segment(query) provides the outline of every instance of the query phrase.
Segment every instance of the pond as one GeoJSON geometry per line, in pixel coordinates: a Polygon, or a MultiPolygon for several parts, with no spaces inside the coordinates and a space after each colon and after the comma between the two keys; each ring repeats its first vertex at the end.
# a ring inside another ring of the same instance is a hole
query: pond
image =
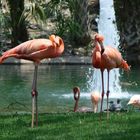
{"type": "MultiPolygon", "coordinates": [[[[73,110],[74,102],[72,90],[73,86],[79,86],[81,90],[81,96],[79,106],[84,106],[92,108],[90,97],[90,93],[96,89],[93,85],[93,76],[95,71],[91,65],[40,65],[38,72],[38,90],[39,94],[38,98],[39,110],[40,113],[47,112],[68,112],[73,110]]],[[[6,113],[8,112],[13,113],[17,112],[22,113],[27,112],[25,113],[31,112],[31,92],[32,82],[34,67],[33,65],[1,65],[0,68],[0,113],[6,113]]],[[[122,103],[126,106],[128,99],[134,94],[140,94],[140,79],[139,81],[140,73],[139,74],[140,68],[131,68],[131,72],[127,73],[120,70],[119,81],[119,85],[121,89],[121,94],[111,93],[110,100],[115,100],[118,98],[122,99],[122,103]]],[[[106,105],[105,101],[104,106],[106,105]]]]}

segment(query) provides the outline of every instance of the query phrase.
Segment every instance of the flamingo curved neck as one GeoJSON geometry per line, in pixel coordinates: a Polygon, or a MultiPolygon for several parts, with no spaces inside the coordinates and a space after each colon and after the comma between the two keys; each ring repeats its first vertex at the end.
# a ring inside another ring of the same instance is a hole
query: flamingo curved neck
{"type": "Polygon", "coordinates": [[[78,109],[78,100],[76,100],[74,108],[74,112],[76,112],[78,109]]]}

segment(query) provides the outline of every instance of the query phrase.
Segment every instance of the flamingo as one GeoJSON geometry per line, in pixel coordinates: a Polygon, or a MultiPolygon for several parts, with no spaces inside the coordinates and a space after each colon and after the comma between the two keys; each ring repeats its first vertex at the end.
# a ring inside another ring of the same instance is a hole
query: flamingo
{"type": "Polygon", "coordinates": [[[129,106],[131,104],[135,107],[139,107],[140,109],[140,95],[133,95],[130,99],[128,103],[129,106]]]}
{"type": "Polygon", "coordinates": [[[38,126],[38,116],[37,99],[38,94],[37,89],[37,77],[38,65],[39,65],[41,60],[46,58],[54,58],[59,56],[63,53],[64,49],[64,45],[63,40],[58,36],[52,35],[48,37],[50,38],[48,39],[35,39],[24,42],[17,46],[3,53],[3,54],[0,58],[0,64],[6,59],[10,57],[14,57],[18,59],[22,59],[29,60],[33,62],[34,62],[34,66],[35,66],[33,79],[31,95],[32,95],[32,121],[31,125],[32,129],[34,126],[34,112],[36,108],[36,126],[38,126]],[[36,103],[36,107],[35,105],[36,103]]]}
{"type": "Polygon", "coordinates": [[[127,71],[131,70],[130,69],[130,68],[127,63],[122,57],[120,52],[117,49],[110,46],[106,46],[104,47],[103,43],[104,37],[102,35],[98,34],[96,34],[95,37],[95,46],[92,53],[92,64],[94,68],[100,69],[101,73],[102,82],[102,86],[101,101],[101,105],[100,112],[102,112],[103,101],[104,97],[104,75],[103,75],[105,68],[107,71],[108,75],[107,82],[108,80],[107,85],[107,94],[106,92],[107,100],[107,118],[109,118],[109,111],[108,106],[109,92],[110,94],[109,87],[109,73],[111,69],[117,68],[121,68],[127,71]]]}
{"type": "Polygon", "coordinates": [[[101,98],[100,99],[100,95],[99,92],[95,91],[96,92],[92,92],[91,95],[91,100],[93,105],[94,113],[97,113],[98,108],[98,104],[101,98]]]}
{"type": "Polygon", "coordinates": [[[75,103],[74,108],[74,112],[92,112],[92,109],[87,107],[84,107],[78,108],[78,104],[80,97],[80,88],[78,87],[74,87],[73,90],[74,97],[75,103]]]}

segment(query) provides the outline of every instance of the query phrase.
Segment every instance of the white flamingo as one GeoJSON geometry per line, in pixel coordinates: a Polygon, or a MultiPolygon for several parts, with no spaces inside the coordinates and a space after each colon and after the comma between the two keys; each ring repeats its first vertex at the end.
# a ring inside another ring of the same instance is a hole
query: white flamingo
{"type": "Polygon", "coordinates": [[[140,109],[140,95],[133,95],[130,99],[128,103],[129,106],[130,104],[135,107],[139,107],[140,109]]]}

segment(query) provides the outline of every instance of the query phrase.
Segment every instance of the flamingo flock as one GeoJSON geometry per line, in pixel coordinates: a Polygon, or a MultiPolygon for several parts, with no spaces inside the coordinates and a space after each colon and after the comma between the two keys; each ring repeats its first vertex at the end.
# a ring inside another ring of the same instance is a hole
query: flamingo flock
{"type": "MultiPolygon", "coordinates": [[[[28,60],[33,62],[35,67],[34,69],[34,73],[32,87],[31,96],[32,94],[32,118],[31,127],[34,127],[34,115],[36,112],[36,118],[35,123],[36,121],[36,126],[38,126],[38,110],[37,99],[38,95],[37,86],[37,77],[38,65],[40,64],[41,60],[45,59],[58,57],[63,53],[64,49],[64,43],[62,38],[58,36],[54,35],[50,35],[49,39],[37,39],[31,40],[24,42],[17,46],[3,53],[3,54],[0,58],[0,65],[6,59],[10,57],[14,57],[18,59],[23,59],[28,60]]],[[[95,114],[96,113],[98,109],[98,104],[101,99],[101,105],[100,110],[101,114],[103,110],[103,102],[105,93],[104,86],[105,88],[104,81],[104,72],[106,69],[108,74],[107,85],[106,84],[107,88],[106,94],[107,98],[107,118],[109,118],[109,114],[108,103],[110,90],[109,89],[109,76],[110,70],[114,69],[115,68],[121,68],[125,70],[125,71],[129,71],[131,69],[130,68],[127,63],[122,57],[120,52],[116,49],[110,46],[104,46],[103,44],[104,38],[101,34],[96,34],[94,37],[95,43],[95,47],[93,48],[92,57],[92,64],[94,68],[99,69],[100,69],[101,73],[101,78],[102,78],[101,82],[102,88],[102,93],[100,94],[97,92],[93,92],[91,95],[91,100],[93,104],[93,109],[85,108],[85,107],[81,109],[78,107],[78,103],[80,98],[80,88],[78,87],[74,87],[73,90],[74,97],[75,103],[74,108],[74,112],[87,112],[92,110],[95,114]]],[[[140,100],[136,100],[136,97],[132,97],[134,98],[131,98],[128,104],[131,104],[136,106],[140,106],[140,100]]]]}

